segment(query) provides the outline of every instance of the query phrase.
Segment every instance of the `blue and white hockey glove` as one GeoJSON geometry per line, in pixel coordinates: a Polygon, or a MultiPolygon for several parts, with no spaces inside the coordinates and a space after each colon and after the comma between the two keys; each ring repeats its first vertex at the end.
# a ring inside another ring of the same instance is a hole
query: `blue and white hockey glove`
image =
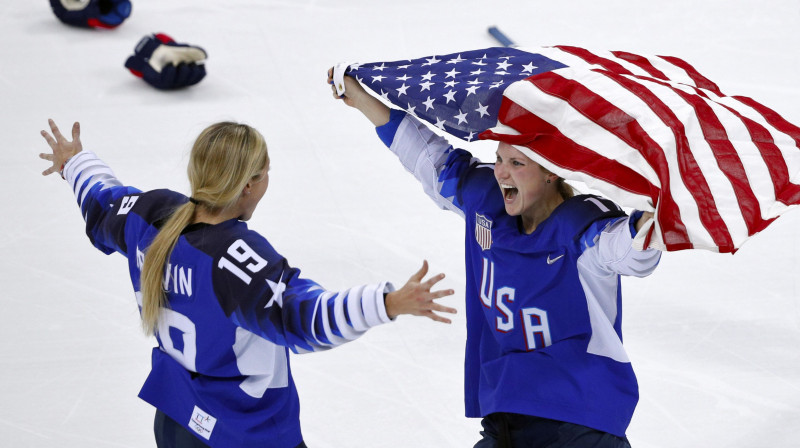
{"type": "Polygon", "coordinates": [[[118,26],[131,15],[131,2],[128,0],[50,0],[51,7],[55,15],[63,22],[70,25],[82,27],[97,28],[114,28],[118,26]]]}
{"type": "Polygon", "coordinates": [[[154,87],[164,90],[174,89],[194,85],[204,78],[206,72],[204,64],[207,54],[201,47],[177,43],[170,37],[161,33],[146,36],[137,44],[134,54],[127,59],[125,66],[135,75],[141,78],[154,87]]]}

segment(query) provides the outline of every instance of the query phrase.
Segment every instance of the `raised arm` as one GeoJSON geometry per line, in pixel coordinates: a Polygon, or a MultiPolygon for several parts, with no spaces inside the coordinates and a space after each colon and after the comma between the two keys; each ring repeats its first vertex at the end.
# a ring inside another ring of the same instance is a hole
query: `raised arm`
{"type": "Polygon", "coordinates": [[[53,164],[41,174],[46,176],[57,172],[68,182],[74,193],[81,209],[81,213],[86,223],[86,232],[95,247],[107,254],[116,251],[125,253],[124,229],[127,210],[133,206],[134,201],[124,201],[126,196],[140,192],[136,188],[123,186],[109,167],[92,152],[83,150],[80,140],[80,126],[77,121],[72,128],[72,142],[63,136],[53,120],[48,120],[52,135],[43,130],[41,134],[51,148],[51,153],[40,153],[39,157],[53,164]]]}
{"type": "Polygon", "coordinates": [[[315,282],[300,276],[300,270],[289,265],[286,259],[275,251],[262,237],[250,233],[231,241],[229,248],[215,257],[212,279],[215,293],[225,314],[238,326],[297,353],[325,350],[356,339],[369,329],[388,322],[402,314],[424,316],[442,322],[450,322],[436,313],[455,313],[454,309],[435,303],[436,299],[453,294],[453,290],[435,291],[431,290],[444,276],[440,274],[425,281],[427,263],[398,290],[389,282],[361,285],[341,290],[327,290],[315,282]]]}
{"type": "MultiPolygon", "coordinates": [[[[445,138],[435,133],[427,126],[415,117],[397,109],[391,109],[369,93],[352,77],[337,75],[337,82],[344,86],[344,94],[340,96],[337,92],[337,85],[332,85],[333,97],[362,112],[377,128],[377,133],[385,145],[397,156],[403,167],[421,183],[424,192],[440,207],[464,216],[463,205],[459,196],[461,189],[468,188],[469,182],[461,182],[470,170],[481,163],[466,151],[453,148],[445,138]]],[[[329,71],[328,83],[334,83],[333,71],[329,71]]]]}

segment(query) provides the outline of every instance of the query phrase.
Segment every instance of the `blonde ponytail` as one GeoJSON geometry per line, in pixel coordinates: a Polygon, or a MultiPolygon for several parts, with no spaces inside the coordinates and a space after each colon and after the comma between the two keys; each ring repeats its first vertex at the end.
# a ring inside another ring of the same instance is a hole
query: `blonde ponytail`
{"type": "Polygon", "coordinates": [[[188,201],[174,212],[161,228],[146,251],[140,279],[142,299],[142,308],[141,312],[143,331],[148,335],[155,334],[161,310],[167,306],[166,294],[164,286],[168,260],[178,240],[183,229],[191,223],[194,216],[195,205],[188,201]]]}
{"type": "Polygon", "coordinates": [[[156,334],[162,308],[168,308],[167,295],[164,286],[168,263],[172,252],[183,230],[194,221],[196,207],[202,207],[214,213],[234,205],[248,182],[259,179],[269,162],[266,144],[261,134],[252,127],[240,123],[223,122],[211,125],[200,133],[193,146],[187,171],[192,192],[192,201],[178,207],[162,226],[146,251],[140,278],[140,291],[142,295],[142,326],[147,335],[156,334]]]}

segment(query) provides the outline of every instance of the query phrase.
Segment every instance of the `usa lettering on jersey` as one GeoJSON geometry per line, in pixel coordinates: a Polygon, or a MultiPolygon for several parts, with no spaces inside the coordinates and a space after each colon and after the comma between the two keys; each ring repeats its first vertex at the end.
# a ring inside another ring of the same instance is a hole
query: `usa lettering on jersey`
{"type": "Polygon", "coordinates": [[[521,323],[524,333],[526,350],[530,351],[546,347],[552,344],[550,327],[546,310],[535,307],[528,307],[520,309],[518,314],[512,312],[509,306],[515,301],[516,289],[508,286],[503,286],[496,289],[494,284],[495,272],[495,263],[485,258],[483,264],[480,297],[483,306],[496,311],[495,324],[495,330],[502,333],[508,333],[514,330],[517,323],[521,323]]]}

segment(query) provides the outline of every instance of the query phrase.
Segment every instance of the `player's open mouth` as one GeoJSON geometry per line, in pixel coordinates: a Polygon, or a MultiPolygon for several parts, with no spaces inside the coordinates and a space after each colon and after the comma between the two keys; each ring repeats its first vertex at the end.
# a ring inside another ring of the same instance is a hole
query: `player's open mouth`
{"type": "Polygon", "coordinates": [[[516,197],[518,193],[518,189],[510,185],[504,184],[500,184],[503,194],[505,201],[509,202],[513,201],[516,197]]]}

